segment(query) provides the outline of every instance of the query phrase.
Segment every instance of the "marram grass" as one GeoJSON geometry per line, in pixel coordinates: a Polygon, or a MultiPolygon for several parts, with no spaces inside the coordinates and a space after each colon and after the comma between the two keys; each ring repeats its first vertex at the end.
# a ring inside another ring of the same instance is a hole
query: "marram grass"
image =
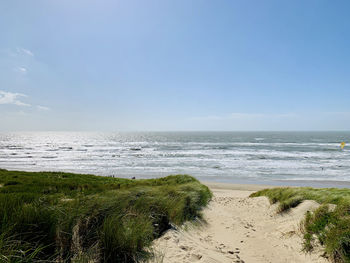
{"type": "Polygon", "coordinates": [[[152,256],[148,249],[152,241],[173,224],[179,225],[188,220],[195,220],[201,216],[200,211],[208,203],[212,196],[208,188],[192,177],[185,175],[176,175],[157,179],[135,180],[55,172],[27,172],[0,170],[0,262],[136,262],[152,256]]]}
{"type": "Polygon", "coordinates": [[[298,205],[304,200],[314,200],[322,205],[315,211],[306,213],[305,218],[301,224],[304,235],[304,251],[311,251],[317,241],[324,247],[326,256],[333,262],[350,262],[350,189],[326,188],[319,189],[313,188],[300,187],[298,188],[282,188],[266,189],[252,194],[251,197],[263,196],[267,196],[271,203],[279,202],[279,212],[283,212],[298,205]]]}

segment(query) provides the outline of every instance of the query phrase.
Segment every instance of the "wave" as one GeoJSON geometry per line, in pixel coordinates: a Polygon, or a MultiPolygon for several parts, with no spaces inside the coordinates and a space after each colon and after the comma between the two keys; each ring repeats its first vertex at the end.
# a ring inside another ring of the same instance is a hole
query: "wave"
{"type": "Polygon", "coordinates": [[[210,133],[202,134],[192,133],[188,135],[174,133],[154,134],[150,133],[114,135],[94,134],[55,134],[41,135],[30,135],[22,134],[0,137],[0,161],[1,167],[7,168],[43,170],[60,170],[93,173],[104,175],[108,174],[154,175],[174,173],[186,173],[202,177],[209,176],[215,176],[231,178],[266,178],[270,179],[313,178],[350,178],[350,151],[347,147],[341,152],[338,141],[350,141],[350,136],[342,138],[335,134],[322,138],[290,133],[288,136],[274,133],[241,133],[237,135],[228,133],[210,136],[210,133]]]}

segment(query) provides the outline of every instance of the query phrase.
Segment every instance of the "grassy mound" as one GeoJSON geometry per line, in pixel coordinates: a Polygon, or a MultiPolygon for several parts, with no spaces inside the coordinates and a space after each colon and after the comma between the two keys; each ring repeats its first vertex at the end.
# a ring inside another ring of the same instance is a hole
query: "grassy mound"
{"type": "Polygon", "coordinates": [[[350,189],[325,188],[321,189],[301,187],[302,188],[282,188],[266,189],[252,194],[251,197],[263,196],[267,196],[271,203],[279,202],[279,211],[282,212],[298,205],[304,200],[314,200],[322,204],[317,210],[312,213],[308,211],[302,224],[304,234],[304,250],[311,251],[316,240],[325,247],[325,251],[330,260],[334,262],[350,262],[350,189]],[[337,205],[332,210],[329,204],[337,205]]]}
{"type": "Polygon", "coordinates": [[[200,216],[200,209],[207,204],[211,197],[211,193],[207,187],[199,183],[195,178],[185,175],[170,176],[158,179],[140,180],[133,180],[54,172],[27,172],[0,170],[0,262],[133,262],[149,257],[150,253],[146,249],[153,239],[157,237],[172,224],[180,225],[187,220],[193,220],[200,216]]]}

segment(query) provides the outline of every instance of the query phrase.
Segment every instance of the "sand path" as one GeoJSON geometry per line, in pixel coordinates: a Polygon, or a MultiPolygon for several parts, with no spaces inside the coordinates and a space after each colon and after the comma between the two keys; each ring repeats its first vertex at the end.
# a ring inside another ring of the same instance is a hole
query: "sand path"
{"type": "Polygon", "coordinates": [[[188,226],[186,231],[182,230],[171,230],[154,242],[154,248],[157,254],[153,262],[175,263],[182,262],[248,262],[269,262],[273,263],[286,262],[329,262],[320,256],[321,251],[311,254],[302,253],[302,238],[299,228],[299,223],[307,210],[313,210],[319,205],[312,201],[306,201],[286,214],[280,215],[276,213],[276,205],[271,206],[266,197],[249,198],[252,189],[242,190],[242,186],[233,187],[218,187],[218,185],[210,185],[215,197],[204,211],[204,218],[208,224],[197,226],[188,226]]]}

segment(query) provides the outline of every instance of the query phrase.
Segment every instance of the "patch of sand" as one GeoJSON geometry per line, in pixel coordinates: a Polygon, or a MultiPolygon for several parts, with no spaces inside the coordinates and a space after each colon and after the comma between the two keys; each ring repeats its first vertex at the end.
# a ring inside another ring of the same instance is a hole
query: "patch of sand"
{"type": "Polygon", "coordinates": [[[75,199],[67,198],[62,198],[61,201],[64,202],[69,202],[74,200],[75,199]]]}
{"type": "Polygon", "coordinates": [[[183,262],[203,262],[207,263],[218,262],[223,263],[230,262],[269,262],[273,263],[286,262],[329,262],[321,256],[322,250],[309,255],[302,252],[302,235],[299,229],[300,222],[304,217],[306,211],[316,209],[319,205],[313,201],[306,201],[283,215],[275,213],[277,205],[271,205],[266,197],[248,198],[252,192],[267,187],[263,186],[248,186],[245,191],[243,185],[209,184],[214,196],[208,207],[203,212],[206,223],[200,226],[192,226],[185,230],[170,230],[160,238],[154,241],[153,247],[156,255],[152,262],[176,263],[183,262]]]}

